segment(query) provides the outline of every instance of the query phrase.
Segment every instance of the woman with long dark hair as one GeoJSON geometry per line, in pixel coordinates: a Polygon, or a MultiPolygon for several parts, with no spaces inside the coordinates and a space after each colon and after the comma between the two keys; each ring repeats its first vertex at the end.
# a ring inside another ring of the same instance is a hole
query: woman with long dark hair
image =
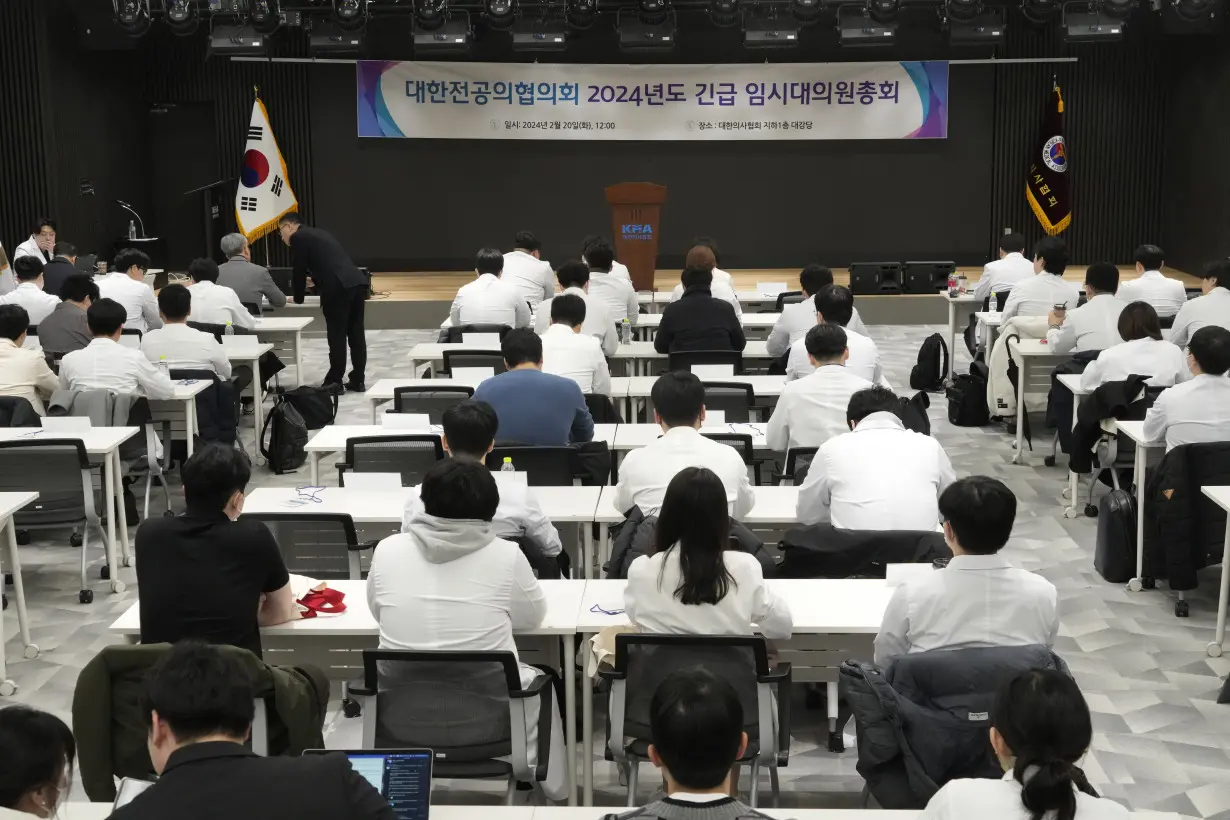
{"type": "Polygon", "coordinates": [[[43,818],[54,817],[59,805],[68,797],[75,758],[75,743],[71,731],[63,721],[49,713],[19,705],[0,709],[0,808],[9,809],[43,818]]]}
{"type": "Polygon", "coordinates": [[[1089,363],[1081,377],[1081,389],[1091,391],[1105,383],[1125,380],[1132,374],[1147,376],[1149,387],[1169,387],[1192,378],[1183,349],[1163,339],[1159,318],[1153,306],[1143,301],[1135,301],[1124,307],[1118,318],[1117,329],[1123,342],[1101,351],[1097,359],[1089,363]]]}
{"type": "Polygon", "coordinates": [[[727,549],[729,536],[728,504],[724,485],[715,473],[705,468],[689,467],[679,472],[669,483],[657,521],[654,554],[637,558],[629,567],[624,606],[629,618],[647,632],[710,635],[747,635],[754,629],[768,638],[789,639],[793,623],[787,605],[767,587],[758,561],[749,554],[727,549]]]}
{"type": "Polygon", "coordinates": [[[1018,820],[1122,820],[1130,815],[1124,807],[1108,799],[1100,799],[1077,764],[1091,745],[1092,728],[1089,710],[1076,682],[1059,671],[1034,669],[1019,674],[1001,685],[992,711],[991,745],[1006,773],[1002,780],[964,779],[950,781],[934,795],[922,816],[922,820],[1018,820]]]}

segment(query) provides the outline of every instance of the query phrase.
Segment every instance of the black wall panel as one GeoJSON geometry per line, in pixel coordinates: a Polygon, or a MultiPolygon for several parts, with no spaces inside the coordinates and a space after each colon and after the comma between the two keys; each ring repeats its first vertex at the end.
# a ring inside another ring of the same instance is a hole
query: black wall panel
{"type": "Polygon", "coordinates": [[[0,5],[0,99],[4,111],[0,115],[0,240],[11,257],[15,245],[28,239],[35,219],[51,213],[53,180],[48,141],[51,135],[48,118],[51,110],[46,83],[46,52],[43,46],[47,39],[44,17],[38,0],[5,0],[0,5]]]}

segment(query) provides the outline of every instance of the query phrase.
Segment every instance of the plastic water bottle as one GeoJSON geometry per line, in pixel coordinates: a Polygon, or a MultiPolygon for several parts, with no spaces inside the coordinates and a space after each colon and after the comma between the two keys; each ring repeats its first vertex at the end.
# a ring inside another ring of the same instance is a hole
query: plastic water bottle
{"type": "Polygon", "coordinates": [[[166,356],[160,356],[158,364],[158,369],[169,378],[169,364],[166,356]]]}
{"type": "Polygon", "coordinates": [[[229,336],[234,336],[234,330],[233,325],[231,321],[227,321],[225,325],[224,335],[229,336]]]}
{"type": "Polygon", "coordinates": [[[632,340],[631,335],[631,328],[629,319],[625,318],[621,321],[620,330],[620,344],[630,344],[632,340]]]}
{"type": "Polygon", "coordinates": [[[500,471],[506,473],[512,473],[516,471],[511,457],[503,457],[503,462],[500,471]]]}
{"type": "Polygon", "coordinates": [[[997,290],[993,288],[991,291],[989,303],[989,311],[992,315],[998,313],[998,294],[997,290]]]}
{"type": "Polygon", "coordinates": [[[130,220],[128,228],[128,239],[133,240],[137,239],[137,228],[134,220],[130,220]]]}

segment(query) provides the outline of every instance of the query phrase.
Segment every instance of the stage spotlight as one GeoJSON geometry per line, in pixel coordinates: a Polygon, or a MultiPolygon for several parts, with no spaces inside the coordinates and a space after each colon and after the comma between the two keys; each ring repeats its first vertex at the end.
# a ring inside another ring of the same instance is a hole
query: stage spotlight
{"type": "Polygon", "coordinates": [[[659,2],[665,10],[661,12],[660,19],[657,23],[645,22],[640,9],[624,8],[618,10],[616,14],[616,25],[621,50],[638,52],[665,51],[673,49],[675,45],[677,28],[677,18],[664,2],[659,2]]]}
{"type": "Polygon", "coordinates": [[[953,46],[994,46],[1003,42],[1006,29],[1006,14],[999,8],[985,9],[980,2],[953,0],[946,1],[948,39],[953,46]]]}
{"type": "Polygon", "coordinates": [[[793,48],[797,46],[799,41],[799,22],[789,15],[778,15],[775,8],[770,6],[767,13],[750,13],[745,21],[744,36],[744,47],[751,49],[770,49],[793,48]]]}
{"type": "Polygon", "coordinates": [[[946,0],[945,9],[948,20],[967,22],[976,19],[982,11],[982,0],[946,0]]]}
{"type": "Polygon", "coordinates": [[[586,29],[591,28],[597,17],[597,0],[566,0],[565,15],[568,25],[577,29],[586,29]]]}
{"type": "Polygon", "coordinates": [[[263,34],[271,34],[280,27],[282,20],[278,0],[252,0],[249,18],[250,23],[255,30],[263,34]]]}
{"type": "Polygon", "coordinates": [[[367,0],[332,0],[334,16],[339,25],[348,30],[352,30],[360,28],[365,24],[367,11],[367,0]]]}
{"type": "Polygon", "coordinates": [[[1108,16],[1118,20],[1125,20],[1139,4],[1138,0],[1101,0],[1098,4],[1102,12],[1108,16]]]}
{"type": "Polygon", "coordinates": [[[1120,8],[1116,14],[1111,14],[1106,3],[1091,3],[1076,2],[1065,4],[1063,8],[1063,22],[1062,33],[1064,41],[1070,43],[1093,42],[1108,42],[1122,39],[1125,25],[1123,18],[1131,9],[1124,11],[1120,8]]]}
{"type": "Polygon", "coordinates": [[[866,4],[859,6],[849,5],[838,8],[838,33],[840,45],[848,47],[873,46],[890,46],[894,44],[897,27],[897,23],[894,19],[898,6],[897,0],[869,0],[866,4]]]}
{"type": "Polygon", "coordinates": [[[512,29],[512,46],[515,51],[542,52],[563,52],[567,46],[567,28],[565,21],[556,16],[535,16],[531,19],[522,18],[512,29]]]}
{"type": "Polygon", "coordinates": [[[800,23],[804,25],[808,25],[817,21],[820,17],[823,9],[821,0],[793,0],[791,7],[794,18],[800,23]]]}
{"type": "Polygon", "coordinates": [[[116,23],[128,36],[139,37],[148,32],[152,24],[150,11],[149,0],[112,0],[116,23]]]}
{"type": "Polygon", "coordinates": [[[900,8],[900,0],[867,0],[865,7],[868,15],[874,20],[879,23],[884,24],[890,23],[895,19],[900,8]]]}
{"type": "Polygon", "coordinates": [[[666,20],[668,12],[668,0],[638,0],[638,17],[642,23],[648,26],[658,25],[666,20]]]}
{"type": "Polygon", "coordinates": [[[740,14],[738,0],[712,0],[707,8],[708,15],[711,21],[715,26],[724,28],[734,26],[739,22],[740,14]]]}
{"type": "Polygon", "coordinates": [[[469,13],[460,9],[452,10],[448,9],[444,0],[426,0],[435,9],[434,24],[429,27],[421,24],[421,18],[417,18],[412,35],[415,57],[421,55],[466,54],[470,50],[473,31],[469,13]]]}
{"type": "Polygon", "coordinates": [[[1174,0],[1173,7],[1175,14],[1184,21],[1195,22],[1206,20],[1214,15],[1221,5],[1221,0],[1174,0]]]}
{"type": "Polygon", "coordinates": [[[433,30],[439,28],[445,22],[447,15],[447,0],[416,0],[414,8],[415,23],[424,30],[433,30]]]}
{"type": "Polygon", "coordinates": [[[488,25],[494,30],[505,30],[511,27],[516,20],[514,0],[486,0],[485,13],[488,25]]]}
{"type": "Polygon", "coordinates": [[[166,0],[165,11],[165,20],[169,29],[178,36],[187,36],[193,34],[197,29],[199,22],[196,7],[191,0],[166,0]]]}
{"type": "Polygon", "coordinates": [[[1060,9],[1060,0],[1023,0],[1021,8],[1023,16],[1031,23],[1044,24],[1054,18],[1060,9]]]}

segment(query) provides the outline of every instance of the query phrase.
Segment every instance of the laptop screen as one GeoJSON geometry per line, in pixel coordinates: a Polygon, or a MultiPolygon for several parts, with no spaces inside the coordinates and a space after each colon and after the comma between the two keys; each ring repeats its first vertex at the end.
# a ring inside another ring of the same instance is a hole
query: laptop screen
{"type": "Polygon", "coordinates": [[[399,820],[427,820],[429,812],[433,753],[426,749],[402,749],[396,750],[345,751],[354,770],[370,782],[386,800],[399,820]]]}

